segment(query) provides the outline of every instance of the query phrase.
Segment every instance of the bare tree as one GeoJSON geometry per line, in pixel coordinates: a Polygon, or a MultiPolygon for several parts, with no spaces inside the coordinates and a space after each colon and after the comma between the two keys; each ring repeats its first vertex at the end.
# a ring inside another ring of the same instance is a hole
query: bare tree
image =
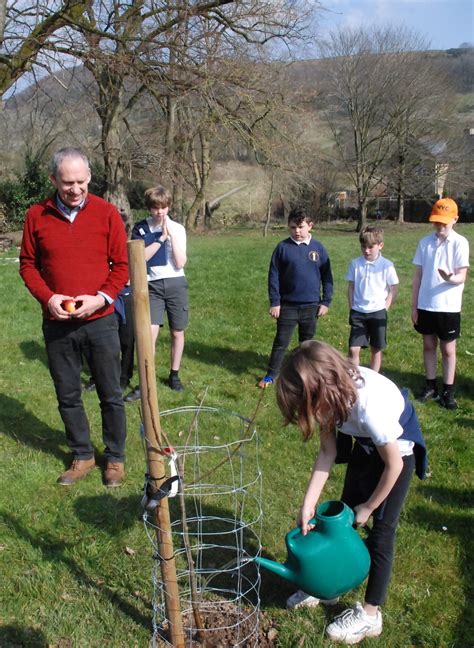
{"type": "Polygon", "coordinates": [[[404,204],[407,197],[419,197],[431,200],[446,168],[446,155],[448,144],[452,137],[452,118],[456,105],[453,85],[443,69],[436,65],[429,53],[427,43],[412,34],[410,50],[398,53],[396,72],[399,77],[393,77],[391,97],[387,110],[391,120],[395,142],[395,148],[393,156],[389,163],[390,168],[386,182],[397,198],[398,223],[404,222],[404,204]]]}
{"type": "MultiPolygon", "coordinates": [[[[403,74],[409,67],[409,52],[420,49],[422,45],[416,34],[402,28],[376,28],[340,31],[332,34],[322,49],[327,59],[328,73],[327,91],[329,95],[329,107],[326,113],[336,147],[336,159],[331,163],[339,163],[345,175],[356,190],[359,211],[358,230],[365,225],[367,217],[367,206],[369,197],[384,180],[387,162],[394,152],[398,144],[403,147],[409,132],[407,128],[414,107],[412,96],[416,88],[415,79],[405,94],[401,89],[404,84],[403,74]],[[393,94],[400,95],[394,106],[393,94]]],[[[404,152],[400,149],[401,158],[404,152]]]]}
{"type": "Polygon", "coordinates": [[[67,25],[74,24],[91,7],[93,0],[50,0],[34,2],[23,1],[17,2],[10,2],[6,0],[0,0],[0,97],[4,94],[16,81],[36,63],[40,64],[38,58],[46,43],[51,40],[52,36],[67,25]]]}
{"type": "MultiPolygon", "coordinates": [[[[143,96],[152,92],[166,114],[168,122],[163,130],[163,149],[174,165],[176,155],[195,154],[194,172],[196,201],[202,205],[210,159],[210,139],[225,111],[216,98],[231,82],[224,78],[225,60],[234,56],[236,48],[246,45],[247,60],[251,49],[256,60],[258,50],[273,40],[285,42],[301,33],[308,16],[308,9],[302,10],[302,4],[293,0],[252,0],[237,2],[226,0],[180,0],[176,2],[136,0],[126,6],[117,0],[100,0],[93,3],[73,27],[61,31],[55,40],[46,44],[48,53],[60,62],[69,57],[82,62],[94,78],[98,90],[91,95],[101,122],[101,144],[107,187],[106,197],[117,205],[124,215],[131,217],[124,182],[130,148],[137,150],[140,140],[135,137],[136,130],[130,119],[131,110],[139,104],[143,96]],[[189,122],[189,110],[198,117],[199,129],[193,128],[191,138],[183,125],[189,122]],[[197,169],[202,178],[198,181],[197,169]]],[[[232,88],[242,93],[244,88],[234,83],[232,88]]]]}

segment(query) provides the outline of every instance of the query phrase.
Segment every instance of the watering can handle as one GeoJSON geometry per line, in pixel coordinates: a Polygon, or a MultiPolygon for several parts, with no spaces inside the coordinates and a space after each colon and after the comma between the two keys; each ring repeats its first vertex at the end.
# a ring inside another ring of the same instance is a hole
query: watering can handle
{"type": "MultiPolygon", "coordinates": [[[[301,534],[301,526],[298,526],[290,531],[287,535],[287,539],[290,541],[296,536],[300,534],[301,534]]],[[[317,524],[317,520],[313,517],[309,522],[311,524],[317,524]]]]}

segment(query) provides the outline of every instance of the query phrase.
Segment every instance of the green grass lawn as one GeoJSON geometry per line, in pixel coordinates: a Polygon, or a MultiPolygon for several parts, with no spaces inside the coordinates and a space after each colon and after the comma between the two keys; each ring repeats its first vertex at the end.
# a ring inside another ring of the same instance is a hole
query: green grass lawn
{"type": "MultiPolygon", "coordinates": [[[[142,523],[140,502],[145,462],[139,431],[139,408],[128,403],[127,479],[121,489],[105,490],[98,470],[72,488],[61,488],[54,483],[70,459],[47,366],[41,332],[40,308],[21,283],[14,252],[0,254],[0,454],[2,482],[0,493],[0,646],[99,647],[147,647],[151,638],[152,551],[142,523]]],[[[429,478],[423,483],[415,478],[400,522],[394,571],[388,600],[384,608],[384,634],[365,643],[374,647],[467,647],[472,645],[472,512],[472,460],[474,327],[472,323],[473,280],[470,274],[464,295],[463,334],[458,343],[457,412],[447,412],[434,402],[416,406],[429,449],[429,478]]],[[[237,232],[190,237],[187,273],[190,286],[191,315],[182,370],[186,392],[174,393],[162,384],[168,373],[169,337],[166,328],[158,341],[157,358],[158,397],[161,410],[200,402],[251,417],[260,394],[255,382],[264,374],[275,328],[267,312],[266,275],[271,252],[286,230],[280,230],[263,239],[260,232],[237,232]]],[[[317,449],[316,439],[304,445],[296,428],[282,428],[272,388],[267,389],[256,421],[260,442],[260,464],[263,476],[261,540],[266,553],[284,561],[284,535],[294,524],[317,449]]],[[[430,226],[387,224],[384,255],[394,262],[401,282],[399,296],[390,312],[388,341],[382,371],[399,385],[416,392],[423,384],[421,340],[410,324],[412,258],[419,238],[430,231],[430,226]]],[[[285,599],[295,588],[267,572],[262,574],[261,608],[278,623],[277,646],[308,648],[333,645],[323,637],[328,618],[323,608],[290,613],[285,610],[285,599]]],[[[345,352],[348,334],[345,272],[349,261],[359,253],[357,235],[346,225],[332,224],[315,233],[329,250],[335,281],[335,297],[328,316],[319,321],[317,335],[345,352]]],[[[96,393],[84,394],[96,449],[102,451],[99,413],[96,393]]],[[[339,497],[344,469],[338,465],[327,484],[323,499],[339,497]]],[[[458,231],[474,241],[474,225],[459,225],[458,231]]],[[[341,605],[363,596],[362,588],[345,596],[341,605]]]]}

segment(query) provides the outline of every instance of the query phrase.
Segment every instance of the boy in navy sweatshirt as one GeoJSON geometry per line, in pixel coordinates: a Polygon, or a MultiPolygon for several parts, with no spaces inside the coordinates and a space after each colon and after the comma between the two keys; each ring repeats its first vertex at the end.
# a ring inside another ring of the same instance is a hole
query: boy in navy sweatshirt
{"type": "Polygon", "coordinates": [[[293,208],[288,217],[288,225],[290,237],[280,242],[275,249],[271,259],[268,276],[268,288],[270,304],[269,313],[276,320],[277,328],[266,375],[258,383],[259,388],[266,388],[274,382],[278,374],[286,350],[290,344],[295,327],[298,326],[299,343],[313,338],[316,331],[317,318],[327,314],[333,293],[333,280],[328,253],[322,244],[310,236],[313,225],[311,217],[302,207],[293,208]]]}

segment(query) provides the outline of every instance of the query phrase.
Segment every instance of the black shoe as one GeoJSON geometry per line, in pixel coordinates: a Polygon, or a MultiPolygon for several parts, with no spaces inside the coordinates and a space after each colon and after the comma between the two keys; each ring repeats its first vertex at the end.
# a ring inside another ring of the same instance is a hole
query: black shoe
{"type": "Polygon", "coordinates": [[[96,386],[94,380],[91,378],[88,382],[83,385],[83,390],[89,392],[91,392],[96,390],[96,386]]]}
{"type": "Polygon", "coordinates": [[[439,396],[437,388],[434,388],[426,386],[419,396],[417,398],[418,401],[422,402],[426,402],[430,400],[438,400],[439,396]]]}
{"type": "Polygon", "coordinates": [[[170,375],[169,377],[168,384],[170,388],[172,390],[180,392],[184,390],[184,387],[180,380],[178,375],[170,375]]]}
{"type": "Polygon", "coordinates": [[[453,393],[447,391],[443,391],[439,399],[440,405],[445,408],[449,410],[455,410],[458,406],[453,394],[453,393]]]}
{"type": "Polygon", "coordinates": [[[140,389],[137,385],[137,387],[131,391],[124,397],[124,401],[127,402],[131,402],[141,399],[141,394],[140,389]]]}
{"type": "Polygon", "coordinates": [[[126,383],[128,384],[120,384],[120,389],[122,393],[122,396],[125,396],[125,392],[130,389],[131,389],[130,383],[126,383]]]}

